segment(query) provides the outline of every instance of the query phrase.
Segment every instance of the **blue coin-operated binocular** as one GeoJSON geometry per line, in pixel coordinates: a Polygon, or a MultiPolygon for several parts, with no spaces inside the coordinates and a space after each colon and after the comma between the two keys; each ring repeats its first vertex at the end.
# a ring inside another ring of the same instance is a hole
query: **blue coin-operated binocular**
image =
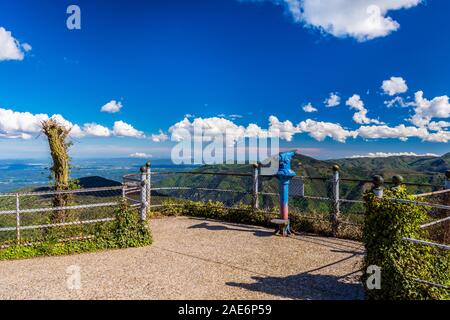
{"type": "Polygon", "coordinates": [[[289,189],[289,185],[290,181],[296,174],[291,168],[291,161],[297,152],[293,151],[288,152],[283,152],[279,154],[279,169],[276,176],[279,181],[280,208],[280,218],[272,221],[280,226],[280,230],[277,232],[284,236],[291,234],[289,219],[288,207],[289,189]]]}

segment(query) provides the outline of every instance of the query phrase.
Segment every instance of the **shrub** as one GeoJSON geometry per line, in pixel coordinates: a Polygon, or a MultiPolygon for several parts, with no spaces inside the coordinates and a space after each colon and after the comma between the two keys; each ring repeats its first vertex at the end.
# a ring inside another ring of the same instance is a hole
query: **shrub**
{"type": "MultiPolygon", "coordinates": [[[[375,265],[381,268],[381,289],[366,290],[367,299],[381,299],[385,300],[396,299],[408,300],[413,299],[445,299],[450,297],[448,290],[415,282],[415,278],[441,284],[449,284],[449,255],[438,248],[416,244],[402,240],[403,236],[418,239],[427,239],[427,231],[420,228],[420,225],[427,221],[427,207],[390,201],[387,198],[414,200],[412,196],[408,195],[404,187],[391,190],[386,190],[382,199],[377,198],[372,192],[365,193],[364,197],[366,209],[366,214],[363,232],[363,241],[366,248],[363,270],[367,270],[368,266],[375,265]]],[[[364,273],[362,278],[364,284],[369,275],[364,273]]]]}
{"type": "Polygon", "coordinates": [[[0,251],[0,260],[5,260],[29,258],[39,256],[52,256],[79,253],[109,249],[146,246],[152,244],[152,236],[146,221],[140,221],[138,213],[129,208],[124,201],[115,209],[115,220],[111,222],[99,224],[95,230],[93,239],[66,241],[57,240],[65,238],[64,233],[65,228],[60,228],[58,233],[52,232],[41,242],[28,246],[14,245],[0,251]]]}

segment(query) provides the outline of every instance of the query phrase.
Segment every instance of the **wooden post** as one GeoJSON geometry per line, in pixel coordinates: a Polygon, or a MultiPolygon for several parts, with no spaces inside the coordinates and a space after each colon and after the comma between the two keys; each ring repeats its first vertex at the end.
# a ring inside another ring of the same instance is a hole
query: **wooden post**
{"type": "Polygon", "coordinates": [[[147,183],[147,193],[146,195],[148,212],[152,211],[151,210],[151,171],[151,163],[149,160],[146,164],[147,183]]]}
{"type": "Polygon", "coordinates": [[[372,191],[377,197],[381,199],[383,196],[383,192],[384,188],[383,183],[384,185],[384,179],[383,177],[379,175],[375,175],[374,177],[373,175],[373,182],[374,186],[372,190],[372,191]]]}
{"type": "Polygon", "coordinates": [[[144,166],[140,168],[141,176],[141,184],[140,199],[141,203],[140,210],[140,217],[141,221],[145,221],[146,220],[147,212],[147,183],[146,170],[147,170],[145,166],[144,166]]]}
{"type": "Polygon", "coordinates": [[[334,164],[333,169],[332,192],[333,200],[332,198],[333,204],[333,210],[331,219],[332,221],[332,231],[333,237],[336,237],[338,233],[339,223],[340,210],[339,189],[339,166],[334,164]]]}
{"type": "Polygon", "coordinates": [[[258,171],[260,167],[260,165],[258,162],[257,164],[253,164],[253,175],[252,194],[252,206],[253,210],[258,210],[259,208],[259,193],[258,188],[259,180],[258,171]]]}
{"type": "Polygon", "coordinates": [[[18,193],[16,193],[16,240],[18,244],[19,244],[21,240],[20,227],[20,198],[18,193]]]}

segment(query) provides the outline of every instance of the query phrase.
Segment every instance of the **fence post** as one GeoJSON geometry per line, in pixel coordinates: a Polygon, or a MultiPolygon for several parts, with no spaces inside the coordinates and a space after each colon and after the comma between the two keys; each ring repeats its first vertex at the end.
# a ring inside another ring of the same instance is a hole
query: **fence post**
{"type": "Polygon", "coordinates": [[[146,164],[147,183],[147,192],[146,196],[147,202],[147,206],[149,213],[151,210],[151,171],[151,163],[149,160],[146,164]]]}
{"type": "Polygon", "coordinates": [[[299,195],[300,197],[304,197],[305,195],[305,186],[303,177],[299,177],[299,195]]]}
{"type": "Polygon", "coordinates": [[[383,196],[383,192],[384,188],[383,186],[384,182],[384,178],[383,177],[379,175],[375,175],[374,177],[373,175],[373,181],[374,187],[372,190],[372,191],[375,195],[376,196],[381,199],[383,196]]]}
{"type": "Polygon", "coordinates": [[[21,240],[20,227],[20,200],[19,193],[16,193],[16,240],[18,244],[19,244],[21,240]]]}
{"type": "Polygon", "coordinates": [[[447,170],[445,174],[446,178],[444,187],[446,188],[444,189],[450,189],[450,170],[447,170]]]}
{"type": "Polygon", "coordinates": [[[140,168],[141,176],[141,184],[140,199],[141,203],[140,210],[140,217],[141,221],[145,221],[146,220],[147,210],[147,181],[146,172],[147,170],[145,166],[144,166],[140,168]]]}
{"type": "Polygon", "coordinates": [[[259,193],[258,189],[259,179],[259,173],[260,163],[255,163],[257,164],[253,164],[253,176],[252,195],[252,206],[253,210],[258,210],[259,208],[259,193]]]}
{"type": "Polygon", "coordinates": [[[331,219],[332,221],[332,231],[333,237],[336,237],[338,233],[339,223],[340,208],[339,191],[339,167],[338,165],[334,165],[332,169],[333,169],[332,191],[333,210],[331,219]]]}

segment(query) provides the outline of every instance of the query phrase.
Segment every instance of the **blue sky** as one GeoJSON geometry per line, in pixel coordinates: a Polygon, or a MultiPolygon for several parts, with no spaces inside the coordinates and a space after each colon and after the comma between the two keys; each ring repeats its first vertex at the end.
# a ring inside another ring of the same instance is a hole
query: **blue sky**
{"type": "Polygon", "coordinates": [[[170,128],[190,115],[183,124],[189,127],[196,120],[211,126],[235,126],[246,129],[253,122],[263,131],[281,130],[282,146],[300,148],[307,154],[319,158],[334,158],[374,152],[406,152],[442,154],[448,152],[450,106],[446,96],[450,94],[450,28],[449,24],[450,2],[441,0],[401,0],[400,8],[395,7],[395,1],[386,0],[366,1],[380,5],[380,25],[361,24],[373,12],[352,1],[341,1],[341,7],[316,8],[307,0],[275,1],[198,0],[184,1],[74,1],[28,0],[10,1],[2,0],[0,6],[0,118],[0,158],[42,157],[47,155],[45,142],[32,123],[39,114],[51,116],[57,114],[80,128],[80,135],[74,135],[73,157],[120,157],[139,152],[167,159],[172,145],[170,128]],[[70,30],[66,28],[67,8],[72,3],[81,8],[81,30],[70,30]],[[327,107],[323,101],[335,92],[340,100],[339,106],[327,107]],[[109,102],[114,112],[102,112],[101,108],[109,102]],[[17,51],[4,49],[10,43],[16,44],[17,51]],[[300,14],[291,3],[297,3],[303,10],[300,14]],[[390,108],[384,103],[396,99],[390,108]],[[389,79],[383,91],[382,82],[389,79]]]}

